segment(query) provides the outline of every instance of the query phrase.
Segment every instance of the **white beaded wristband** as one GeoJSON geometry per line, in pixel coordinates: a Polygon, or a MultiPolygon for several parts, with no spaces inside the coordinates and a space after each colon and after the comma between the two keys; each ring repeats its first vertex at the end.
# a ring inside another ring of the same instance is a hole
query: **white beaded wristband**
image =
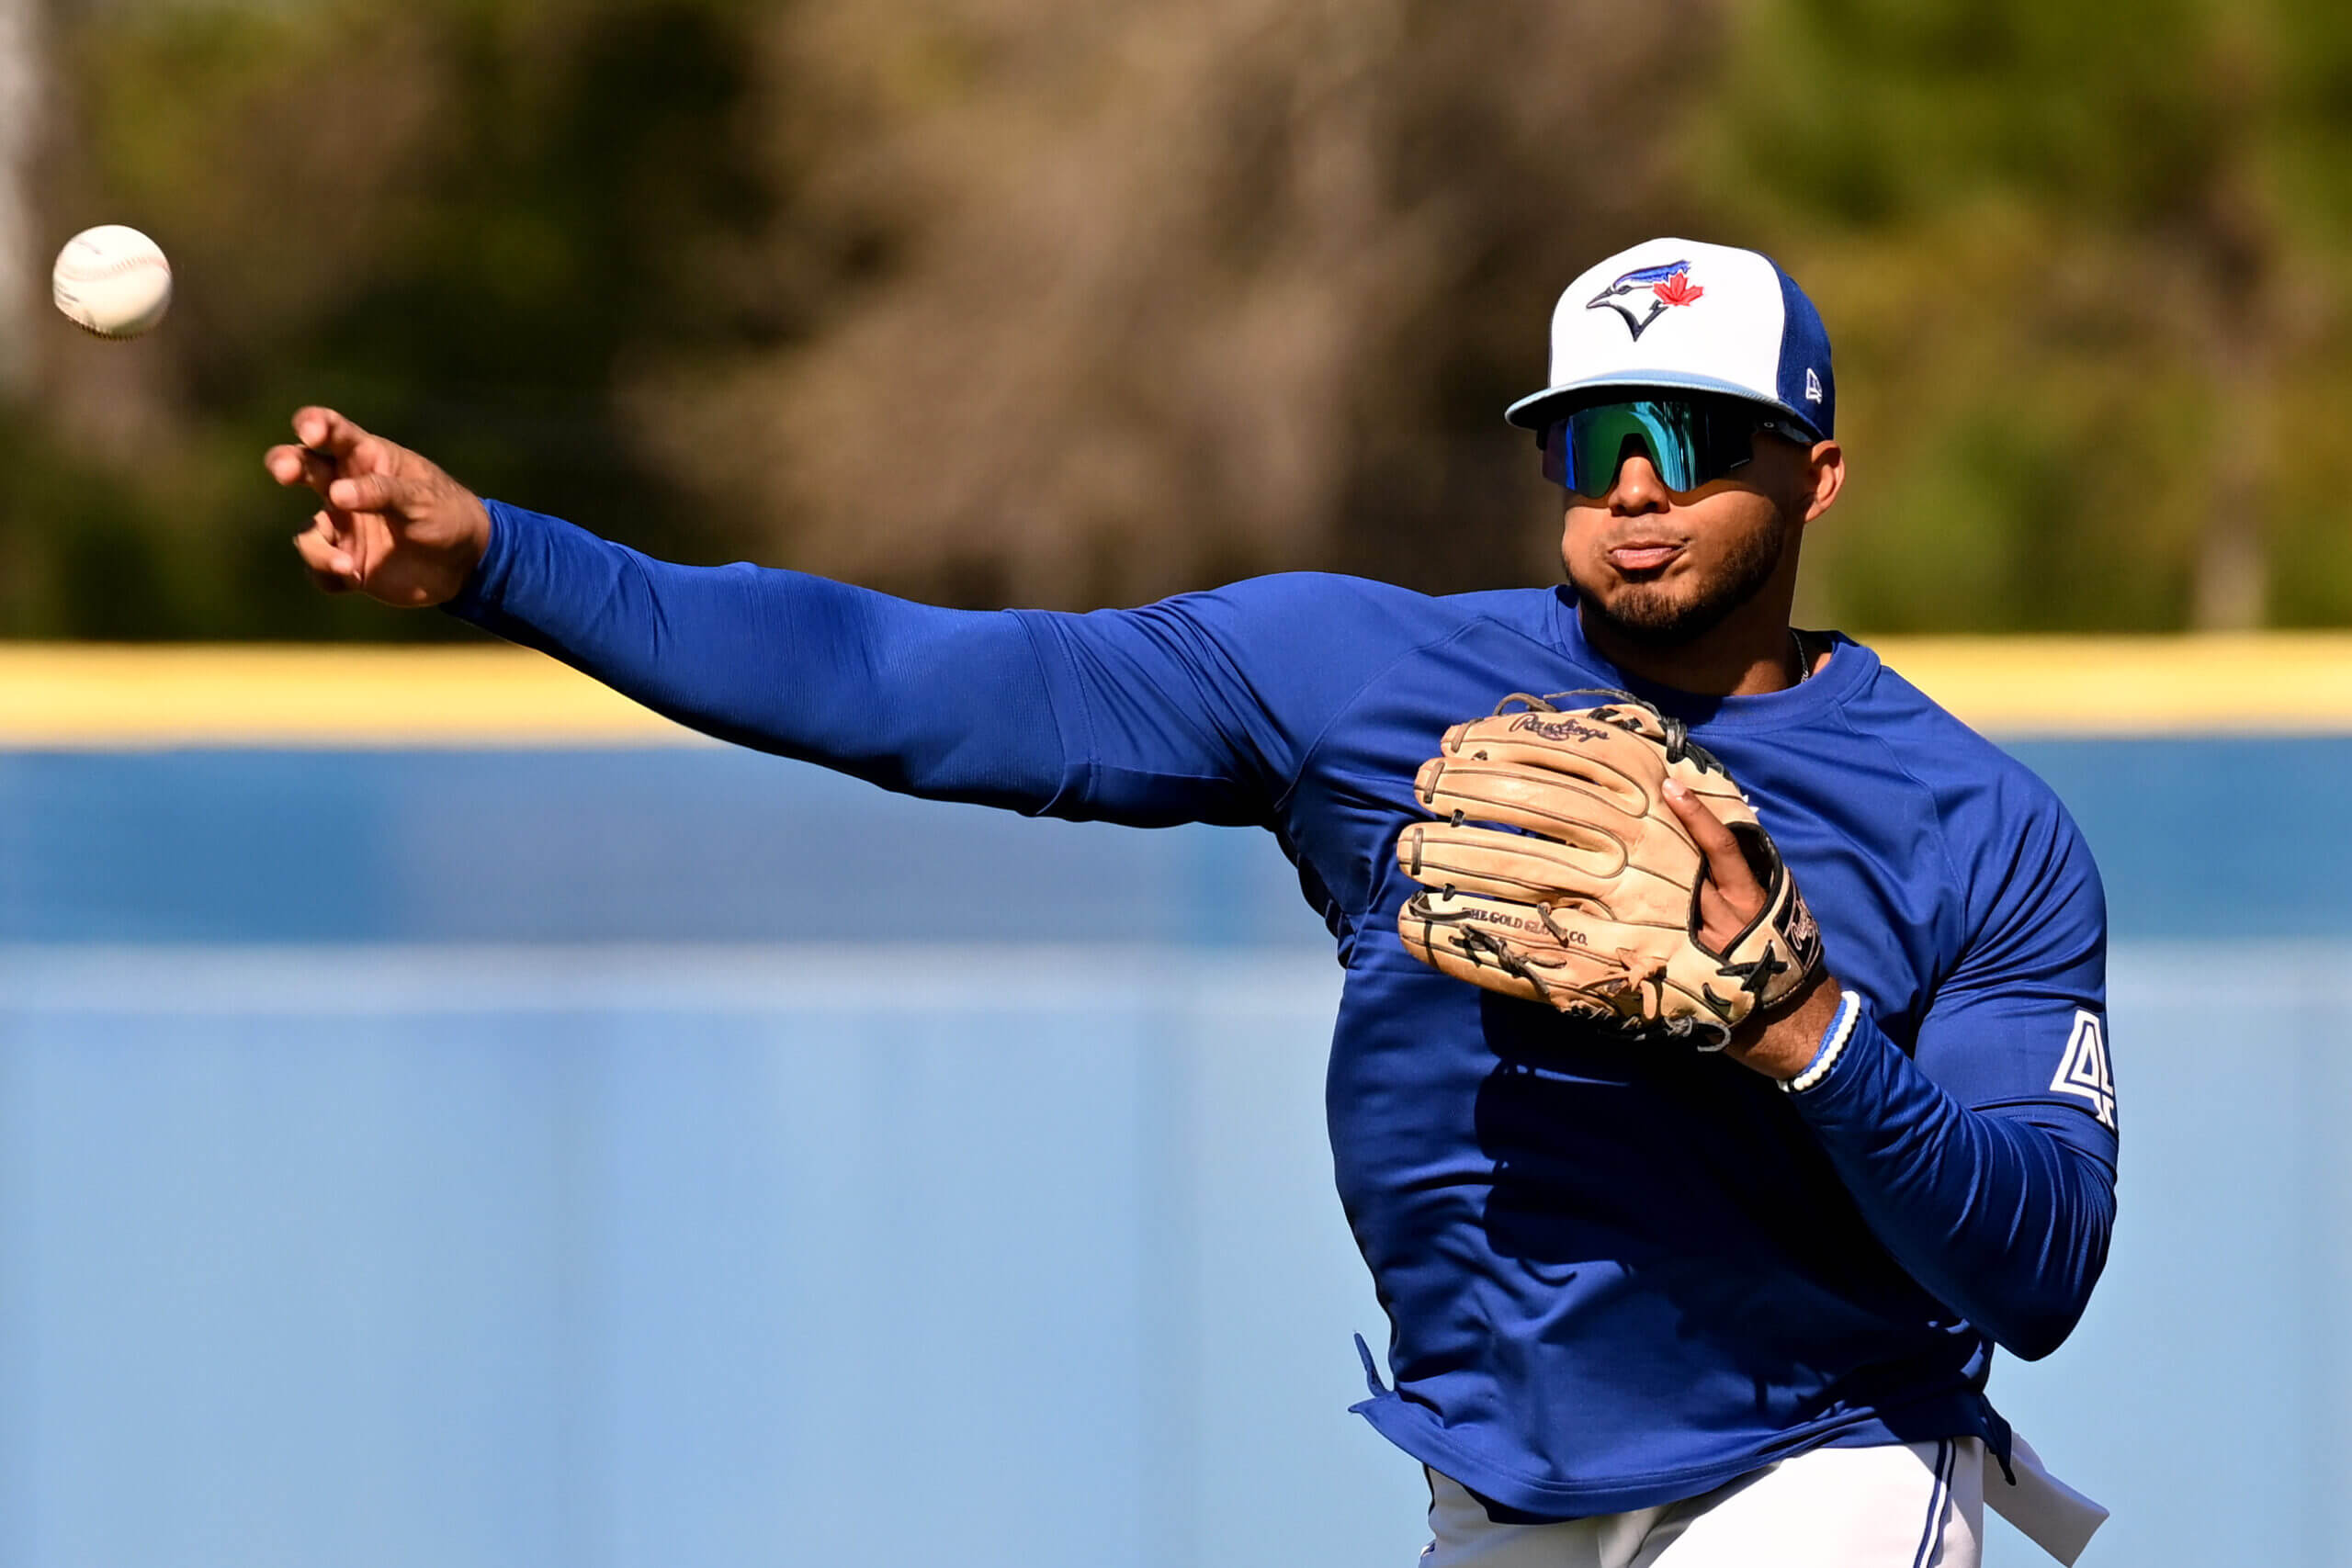
{"type": "Polygon", "coordinates": [[[1840,1006],[1812,1059],[1799,1075],[1780,1084],[1785,1093],[1800,1093],[1814,1088],[1825,1079],[1844,1050],[1860,1013],[1860,999],[1857,993],[1847,989],[1841,995],[1840,1006]]]}

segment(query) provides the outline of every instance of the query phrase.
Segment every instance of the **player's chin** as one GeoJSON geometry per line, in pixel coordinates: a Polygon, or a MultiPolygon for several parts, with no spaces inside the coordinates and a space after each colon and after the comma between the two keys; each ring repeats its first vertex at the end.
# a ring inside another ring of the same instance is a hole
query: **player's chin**
{"type": "Polygon", "coordinates": [[[1654,648],[1681,647],[1702,636],[1722,617],[1702,602],[1702,597],[1685,591],[1683,584],[1664,581],[1665,572],[1642,580],[1619,580],[1597,592],[1583,592],[1583,597],[1598,605],[1605,620],[1623,635],[1654,648]]]}
{"type": "Polygon", "coordinates": [[[1627,570],[1607,561],[1597,563],[1591,570],[1575,577],[1580,596],[1599,603],[1616,615],[1648,621],[1670,621],[1687,612],[1689,602],[1696,598],[1680,558],[1654,568],[1627,570]]]}

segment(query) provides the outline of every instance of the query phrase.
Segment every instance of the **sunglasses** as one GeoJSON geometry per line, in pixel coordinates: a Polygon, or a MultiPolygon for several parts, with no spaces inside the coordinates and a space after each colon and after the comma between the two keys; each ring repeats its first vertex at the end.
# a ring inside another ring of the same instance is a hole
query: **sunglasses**
{"type": "Polygon", "coordinates": [[[1794,422],[1749,402],[1729,397],[1682,396],[1604,403],[1578,410],[1546,426],[1543,440],[1544,478],[1589,499],[1602,500],[1611,491],[1623,460],[1637,454],[1648,460],[1668,490],[1681,493],[1730,475],[1753,458],[1752,436],[1761,432],[1809,446],[1813,437],[1794,422]]]}

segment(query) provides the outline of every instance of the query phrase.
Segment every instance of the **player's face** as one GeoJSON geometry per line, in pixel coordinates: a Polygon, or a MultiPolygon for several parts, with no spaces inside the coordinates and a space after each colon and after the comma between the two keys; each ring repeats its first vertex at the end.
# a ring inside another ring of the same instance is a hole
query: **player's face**
{"type": "Polygon", "coordinates": [[[1668,490],[1650,460],[1637,452],[1623,460],[1610,492],[1597,500],[1568,491],[1562,553],[1564,568],[1587,615],[1599,618],[1634,642],[1654,647],[1681,647],[1702,637],[1777,581],[1793,576],[1796,536],[1802,522],[1818,511],[1815,450],[1761,432],[1754,437],[1754,457],[1732,475],[1682,492],[1668,490]]]}

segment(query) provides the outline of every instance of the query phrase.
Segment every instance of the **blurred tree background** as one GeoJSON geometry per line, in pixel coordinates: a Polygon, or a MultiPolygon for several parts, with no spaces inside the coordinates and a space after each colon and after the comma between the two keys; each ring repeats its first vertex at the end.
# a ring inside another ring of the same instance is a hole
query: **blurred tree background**
{"type": "Polygon", "coordinates": [[[1552,299],[1584,265],[1652,232],[1766,247],[1807,283],[1833,331],[1854,484],[1816,542],[1805,615],[1863,632],[2352,625],[2352,17],[2312,0],[0,0],[0,636],[125,638],[450,637],[461,627],[313,594],[286,545],[303,511],[260,475],[258,455],[302,400],[332,401],[477,485],[676,559],[760,558],[956,604],[1092,606],[1291,567],[1363,571],[1437,592],[1555,579],[1555,504],[1500,407],[1542,381],[1552,299]],[[179,298],[160,332],[130,345],[82,339],[47,307],[42,274],[67,234],[102,220],[145,228],[173,254],[179,298]]]}

